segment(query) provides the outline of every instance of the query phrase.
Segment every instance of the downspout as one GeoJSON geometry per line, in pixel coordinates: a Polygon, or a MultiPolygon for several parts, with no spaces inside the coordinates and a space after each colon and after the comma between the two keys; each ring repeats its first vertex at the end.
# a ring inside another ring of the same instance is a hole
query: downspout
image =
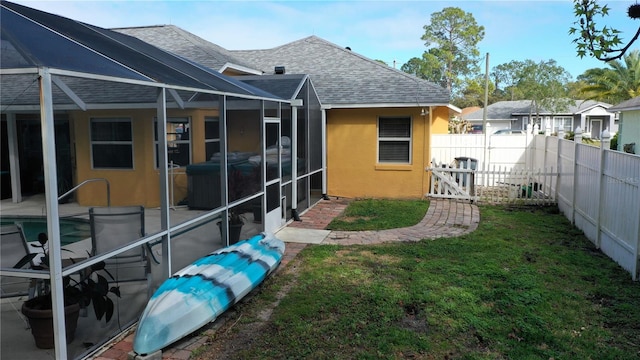
{"type": "Polygon", "coordinates": [[[326,109],[322,109],[321,116],[321,121],[322,127],[321,125],[322,147],[322,196],[323,200],[331,200],[327,194],[327,126],[326,109]]]}
{"type": "Polygon", "coordinates": [[[428,107],[428,116],[422,116],[423,120],[424,131],[423,140],[423,167],[424,171],[422,171],[422,186],[421,191],[423,198],[426,197],[425,186],[429,187],[425,183],[426,179],[425,178],[427,174],[427,170],[430,166],[431,132],[432,108],[428,107]]]}
{"type": "Polygon", "coordinates": [[[297,123],[298,118],[297,113],[299,107],[303,106],[303,99],[292,99],[291,104],[292,108],[292,140],[291,144],[292,162],[291,176],[292,182],[292,195],[291,204],[292,208],[291,213],[292,218],[296,221],[301,221],[299,214],[297,210],[297,184],[298,180],[297,173],[297,164],[298,156],[297,158],[298,139],[297,132],[298,128],[297,123]]]}

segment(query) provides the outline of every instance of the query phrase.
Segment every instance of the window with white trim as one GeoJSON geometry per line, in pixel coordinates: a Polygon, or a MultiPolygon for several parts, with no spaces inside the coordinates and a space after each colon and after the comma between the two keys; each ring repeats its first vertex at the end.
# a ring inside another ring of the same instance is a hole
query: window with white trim
{"type": "Polygon", "coordinates": [[[409,164],[411,161],[411,127],[412,123],[410,117],[380,117],[378,120],[378,163],[394,163],[409,164]]]}
{"type": "MultiPolygon", "coordinates": [[[[191,147],[190,124],[190,118],[186,117],[182,117],[178,118],[167,118],[166,134],[167,146],[167,161],[169,164],[173,163],[173,166],[185,166],[191,164],[191,147]]],[[[154,122],[154,134],[156,153],[156,167],[160,166],[159,165],[157,129],[157,118],[154,122]]]]}
{"type": "Polygon", "coordinates": [[[205,155],[207,160],[211,158],[215,153],[220,152],[220,142],[219,117],[205,117],[205,155]]]}
{"type": "Polygon", "coordinates": [[[568,132],[572,131],[573,125],[573,117],[567,116],[558,116],[553,118],[552,131],[553,132],[557,133],[560,129],[565,130],[563,131],[568,132]]]}
{"type": "Polygon", "coordinates": [[[133,169],[133,144],[132,121],[128,118],[90,118],[90,144],[92,164],[92,169],[133,169]]]}

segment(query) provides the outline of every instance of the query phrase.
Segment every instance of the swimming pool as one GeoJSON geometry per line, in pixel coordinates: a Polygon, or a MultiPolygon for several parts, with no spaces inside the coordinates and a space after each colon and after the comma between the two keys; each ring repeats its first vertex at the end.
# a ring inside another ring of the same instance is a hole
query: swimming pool
{"type": "MultiPolygon", "coordinates": [[[[47,233],[47,224],[46,217],[38,216],[18,216],[2,215],[0,218],[0,225],[4,225],[17,224],[21,226],[28,242],[37,241],[38,234],[42,232],[47,233]]],[[[61,245],[68,245],[91,237],[90,226],[88,219],[76,218],[60,218],[61,245]]]]}

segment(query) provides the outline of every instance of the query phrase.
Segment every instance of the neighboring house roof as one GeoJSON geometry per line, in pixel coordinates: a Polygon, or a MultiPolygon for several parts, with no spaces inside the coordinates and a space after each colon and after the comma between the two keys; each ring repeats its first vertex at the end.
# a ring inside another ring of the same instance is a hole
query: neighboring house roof
{"type": "Polygon", "coordinates": [[[576,100],[575,105],[571,105],[568,110],[571,114],[578,114],[587,112],[597,107],[601,107],[607,110],[613,105],[607,103],[591,100],[576,100]]]}
{"type": "MultiPolygon", "coordinates": [[[[487,108],[487,119],[496,120],[507,120],[515,118],[517,116],[525,116],[536,113],[535,108],[532,108],[532,100],[517,100],[515,101],[500,101],[490,105],[487,108]]],[[[586,112],[596,107],[602,107],[606,109],[612,106],[606,103],[589,100],[574,100],[565,111],[555,112],[542,108],[539,109],[539,115],[572,115],[586,112]]],[[[472,121],[483,119],[483,108],[463,116],[464,119],[472,121]]]]}
{"type": "Polygon", "coordinates": [[[203,39],[174,25],[157,25],[155,26],[150,26],[119,28],[111,29],[117,32],[132,36],[178,55],[186,58],[215,70],[221,72],[228,68],[234,68],[250,74],[260,74],[261,72],[252,67],[253,65],[248,63],[241,59],[235,57],[226,49],[203,39]]]}
{"type": "Polygon", "coordinates": [[[463,116],[465,115],[479,110],[483,108],[477,106],[473,106],[471,107],[463,108],[461,111],[461,116],[463,116]]]}
{"type": "Polygon", "coordinates": [[[640,97],[637,97],[627,100],[609,108],[608,111],[613,112],[625,111],[640,110],[640,97]]]}
{"type": "Polygon", "coordinates": [[[410,106],[449,105],[450,95],[447,90],[439,86],[360,55],[352,51],[336,45],[316,36],[310,36],[272,49],[258,50],[233,50],[232,54],[254,64],[266,73],[272,73],[276,66],[284,66],[286,73],[309,74],[318,93],[319,98],[325,106],[348,107],[381,106],[410,106]]]}
{"type": "MultiPolygon", "coordinates": [[[[524,112],[528,113],[531,104],[531,100],[520,100],[518,101],[502,101],[492,104],[487,107],[487,119],[500,120],[509,120],[515,117],[512,114],[524,112]]],[[[480,109],[462,116],[464,119],[473,121],[474,120],[483,120],[483,110],[481,107],[480,109]]]]}

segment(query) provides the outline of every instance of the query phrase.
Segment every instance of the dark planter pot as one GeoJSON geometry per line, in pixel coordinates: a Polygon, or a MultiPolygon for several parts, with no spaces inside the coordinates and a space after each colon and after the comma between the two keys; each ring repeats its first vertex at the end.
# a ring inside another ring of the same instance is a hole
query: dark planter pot
{"type": "MultiPolygon", "coordinates": [[[[41,299],[35,298],[24,302],[21,309],[22,313],[28,318],[32,334],[34,338],[37,347],[43,349],[49,349],[54,348],[53,315],[53,310],[45,310],[33,309],[33,304],[41,299]]],[[[69,344],[74,340],[80,308],[78,304],[65,305],[66,342],[69,344]]]]}
{"type": "MultiPolygon", "coordinates": [[[[243,225],[244,224],[229,224],[229,244],[231,245],[236,243],[239,242],[243,225]]],[[[219,221],[218,225],[220,228],[220,233],[222,234],[221,224],[219,221]]]]}

